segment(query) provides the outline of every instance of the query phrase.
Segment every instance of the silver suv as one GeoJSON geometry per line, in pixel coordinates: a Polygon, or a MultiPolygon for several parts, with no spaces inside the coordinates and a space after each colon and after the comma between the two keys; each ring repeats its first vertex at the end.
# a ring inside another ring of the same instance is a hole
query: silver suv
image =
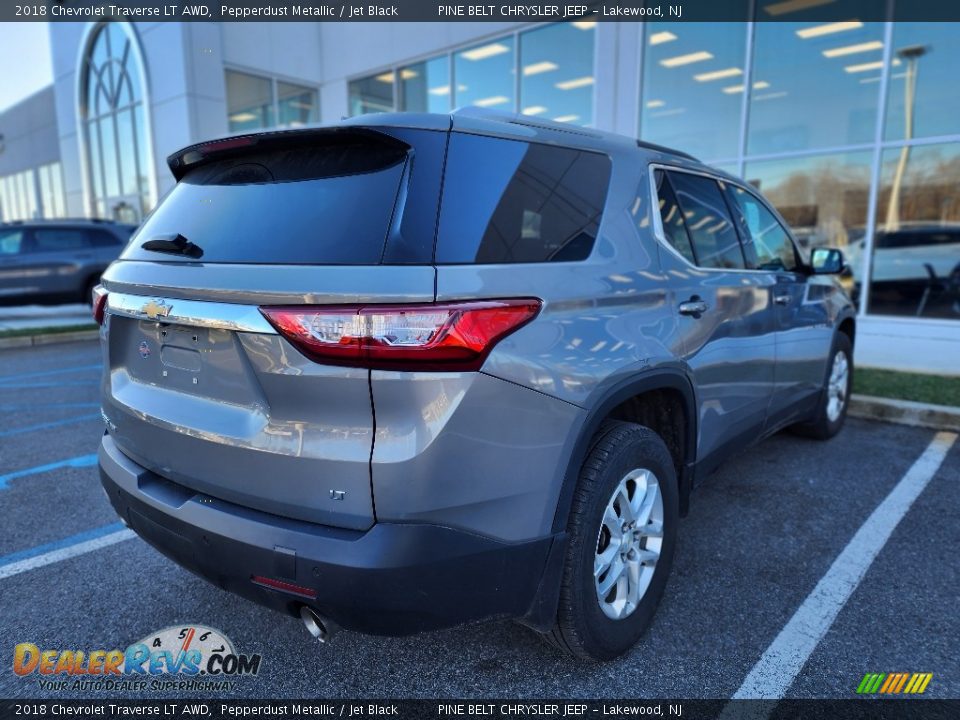
{"type": "Polygon", "coordinates": [[[107,427],[99,453],[102,480],[116,511],[139,535],[178,563],[230,591],[302,619],[321,640],[337,626],[368,633],[406,634],[484,618],[513,618],[548,635],[557,646],[585,659],[612,659],[629,649],[648,627],[664,589],[691,488],[727,456],[790,425],[823,439],[836,434],[844,421],[851,376],[855,311],[833,277],[844,265],[839,251],[820,249],[803,258],[781,218],[754,189],[681,153],[614,135],[478,110],[447,115],[381,115],[356,118],[336,126],[240,136],[188,147],[167,159],[178,183],[107,272],[96,302],[104,354],[103,412],[107,427]]]}

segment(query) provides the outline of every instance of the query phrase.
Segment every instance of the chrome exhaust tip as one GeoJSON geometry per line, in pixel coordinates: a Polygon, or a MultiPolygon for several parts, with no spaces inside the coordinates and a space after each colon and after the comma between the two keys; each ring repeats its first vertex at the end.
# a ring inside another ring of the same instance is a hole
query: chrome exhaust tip
{"type": "Polygon", "coordinates": [[[328,643],[337,630],[337,626],[330,620],[324,617],[308,606],[302,605],[300,608],[300,616],[304,625],[310,634],[314,637],[321,643],[328,643]]]}

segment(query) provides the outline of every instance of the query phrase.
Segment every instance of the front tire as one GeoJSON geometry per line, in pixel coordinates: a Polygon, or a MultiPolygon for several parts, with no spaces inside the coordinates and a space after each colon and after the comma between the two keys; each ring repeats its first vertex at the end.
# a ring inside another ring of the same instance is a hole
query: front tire
{"type": "Polygon", "coordinates": [[[797,426],[797,430],[802,434],[820,440],[826,440],[835,436],[842,428],[846,418],[852,388],[853,364],[852,343],[846,334],[838,332],[835,337],[825,379],[824,387],[813,418],[810,422],[797,426]]]}
{"type": "Polygon", "coordinates": [[[678,491],[675,467],[664,441],[650,429],[631,423],[607,421],[596,435],[577,482],[568,524],[568,545],[561,588],[557,622],[548,639],[559,648],[579,658],[596,661],[611,660],[628,651],[649,627],[661,597],[672,565],[679,514],[678,491]]]}

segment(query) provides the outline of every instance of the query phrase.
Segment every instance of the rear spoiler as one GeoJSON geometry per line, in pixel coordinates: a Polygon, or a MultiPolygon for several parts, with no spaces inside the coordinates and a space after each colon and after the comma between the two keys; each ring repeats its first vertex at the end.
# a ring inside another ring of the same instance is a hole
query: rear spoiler
{"type": "Polygon", "coordinates": [[[366,138],[387,145],[392,145],[399,149],[406,148],[405,144],[386,133],[365,127],[346,126],[274,131],[240,135],[198,143],[184,148],[168,156],[167,164],[176,181],[180,181],[187,173],[214,160],[221,160],[261,151],[306,149],[341,142],[355,142],[360,138],[366,138]]]}

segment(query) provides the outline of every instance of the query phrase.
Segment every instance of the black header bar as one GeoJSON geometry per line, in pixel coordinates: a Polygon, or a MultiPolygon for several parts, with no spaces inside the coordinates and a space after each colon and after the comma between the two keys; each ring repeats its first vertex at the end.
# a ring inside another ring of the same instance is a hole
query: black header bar
{"type": "Polygon", "coordinates": [[[81,700],[33,699],[0,700],[0,720],[48,720],[68,718],[144,718],[155,720],[247,720],[324,720],[331,717],[352,720],[395,718],[415,720],[517,720],[614,720],[618,718],[672,718],[676,720],[743,720],[761,718],[773,720],[854,720],[954,720],[960,716],[960,700],[930,700],[917,698],[881,700],[680,700],[632,699],[607,701],[567,699],[537,700],[473,699],[399,700],[323,700],[319,699],[229,700],[214,698],[186,699],[182,697],[168,700],[81,700]]]}
{"type": "Polygon", "coordinates": [[[690,22],[749,21],[749,8],[753,7],[753,20],[761,22],[795,21],[824,22],[857,19],[863,21],[960,21],[960,2],[949,0],[861,0],[853,4],[831,0],[708,0],[613,0],[601,2],[578,0],[548,0],[540,2],[464,2],[456,0],[401,0],[368,2],[332,0],[204,0],[200,2],[169,0],[6,0],[0,4],[0,21],[28,21],[72,22],[110,19],[115,20],[163,22],[217,21],[336,22],[396,21],[477,22],[527,21],[538,22],[569,21],[677,21],[690,22]]]}

